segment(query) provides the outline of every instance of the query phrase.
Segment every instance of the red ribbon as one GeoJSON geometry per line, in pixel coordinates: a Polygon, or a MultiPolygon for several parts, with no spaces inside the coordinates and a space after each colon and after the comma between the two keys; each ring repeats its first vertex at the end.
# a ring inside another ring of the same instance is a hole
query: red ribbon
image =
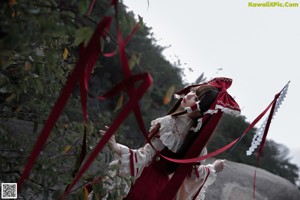
{"type": "MultiPolygon", "coordinates": [[[[30,171],[36,160],[38,155],[50,134],[53,127],[67,102],[69,96],[74,89],[76,85],[77,81],[80,81],[80,88],[82,108],[85,124],[87,119],[87,108],[86,104],[88,89],[88,82],[95,63],[101,50],[100,40],[100,36],[106,36],[105,30],[108,30],[112,21],[112,17],[103,17],[99,23],[91,39],[86,48],[81,47],[81,51],[78,63],[69,77],[62,91],[53,108],[51,113],[48,118],[39,137],[31,154],[23,172],[18,182],[18,188],[21,188],[22,185],[27,176],[29,175],[30,171]]],[[[136,90],[142,94],[143,94],[152,83],[152,78],[147,74],[142,74],[138,76],[131,77],[132,80],[128,80],[128,84],[139,80],[144,79],[144,84],[140,85],[141,90],[136,90]]],[[[125,57],[124,43],[120,40],[120,31],[119,33],[119,40],[120,48],[123,64],[125,70],[126,77],[130,77],[130,72],[129,68],[128,63],[125,57]]],[[[134,33],[137,29],[137,25],[127,39],[126,42],[128,42],[134,33]]],[[[80,160],[82,161],[85,154],[84,149],[80,156],[80,160]]],[[[82,147],[85,148],[85,134],[83,138],[83,143],[82,147]]],[[[112,5],[116,6],[117,2],[116,0],[112,0],[112,5]]],[[[68,192],[72,188],[72,184],[67,190],[68,192]]],[[[89,9],[91,10],[94,4],[94,1],[89,9]]],[[[139,95],[136,96],[140,99],[142,97],[139,95]]],[[[131,107],[133,103],[131,101],[130,105],[131,107]]],[[[136,100],[132,101],[137,104],[136,100]]]]}
{"type": "MultiPolygon", "coordinates": [[[[138,105],[138,99],[139,101],[152,83],[152,77],[147,73],[132,76],[130,70],[125,50],[125,46],[128,42],[139,26],[137,24],[127,39],[125,43],[123,41],[121,32],[118,25],[117,28],[117,36],[119,48],[122,69],[125,81],[123,81],[106,94],[106,96],[98,96],[99,101],[104,99],[111,95],[118,93],[123,89],[126,88],[129,94],[130,99],[129,100],[112,124],[101,139],[87,160],[77,174],[75,178],[65,192],[64,196],[68,194],[84,173],[89,167],[96,157],[101,150],[120,125],[133,109],[138,122],[142,122],[142,127],[146,130],[144,125],[139,106],[138,105]],[[134,83],[139,80],[143,80],[142,84],[138,88],[134,88],[134,83]]],[[[87,69],[84,84],[87,92],[89,78],[92,71],[92,64],[87,69]]],[[[116,14],[117,12],[117,8],[115,3],[116,14]]]]}
{"type": "Polygon", "coordinates": [[[22,184],[29,174],[31,169],[35,162],[42,148],[50,134],[53,127],[61,113],[68,100],[69,96],[74,89],[79,78],[84,72],[85,66],[87,62],[95,57],[97,57],[100,51],[100,46],[99,35],[103,34],[104,29],[110,22],[112,18],[104,17],[100,22],[97,27],[92,37],[90,42],[83,53],[73,71],[69,77],[63,89],[62,90],[61,94],[57,100],[44,126],[38,139],[32,152],[21,176],[18,182],[18,188],[21,188],[22,184]]]}
{"type": "MultiPolygon", "coordinates": [[[[275,109],[276,103],[277,100],[280,95],[280,93],[279,93],[275,95],[273,102],[274,102],[271,110],[269,114],[268,118],[264,132],[263,136],[258,153],[256,163],[256,167],[258,166],[259,160],[265,143],[267,135],[271,122],[275,109]]],[[[256,174],[257,170],[255,169],[253,184],[253,199],[257,198],[256,197],[255,192],[256,194],[256,174]]]]}
{"type": "Polygon", "coordinates": [[[96,0],[93,0],[93,2],[91,4],[90,8],[89,8],[87,16],[89,16],[94,6],[94,4],[96,0]]]}
{"type": "MultiPolygon", "coordinates": [[[[275,105],[277,99],[280,93],[279,93],[263,112],[248,126],[241,136],[229,144],[209,154],[200,157],[183,159],[183,160],[167,158],[167,157],[160,155],[163,157],[168,160],[172,162],[183,163],[195,163],[216,155],[224,151],[232,146],[248,133],[255,125],[265,114],[271,107],[275,105]]],[[[163,192],[159,199],[172,199],[176,194],[181,184],[191,167],[191,165],[180,165],[173,176],[172,177],[166,188],[163,192]]],[[[202,136],[200,135],[189,151],[190,155],[189,156],[189,152],[186,157],[190,157],[193,153],[198,151],[200,145],[205,143],[203,143],[203,141],[207,141],[206,138],[210,136],[208,135],[202,136]]],[[[215,126],[212,124],[207,124],[208,128],[212,128],[215,126]]],[[[214,121],[215,123],[219,120],[211,120],[209,121],[214,121]]],[[[199,152],[198,156],[201,153],[199,152]]],[[[205,133],[205,131],[202,132],[205,133]]]]}
{"type": "Polygon", "coordinates": [[[172,162],[185,164],[183,163],[194,163],[202,161],[208,158],[214,157],[215,156],[225,151],[231,147],[235,144],[249,132],[266,113],[271,107],[275,102],[276,100],[274,99],[267,107],[244,131],[240,136],[233,141],[227,145],[220,148],[215,151],[203,156],[191,158],[181,159],[168,158],[168,157],[161,155],[160,156],[167,160],[171,161],[172,162]]]}
{"type": "MultiPolygon", "coordinates": [[[[112,17],[103,17],[99,23],[91,39],[86,48],[83,49],[77,64],[62,90],[61,94],[51,112],[36,143],[32,153],[18,182],[18,186],[20,189],[26,177],[28,176],[31,169],[35,162],[38,155],[50,134],[53,127],[67,102],[69,96],[74,89],[78,81],[80,81],[81,88],[82,109],[85,122],[87,118],[86,105],[86,97],[88,93],[88,82],[94,65],[101,51],[100,38],[99,36],[104,36],[112,21],[112,17]]],[[[73,187],[80,179],[84,173],[89,167],[95,158],[117,129],[133,109],[139,125],[148,142],[152,145],[147,133],[141,114],[138,102],[152,83],[152,77],[147,73],[136,75],[131,75],[125,50],[125,46],[137,29],[137,25],[125,41],[123,41],[119,27],[117,27],[118,39],[120,55],[122,65],[122,69],[124,76],[124,80],[118,84],[108,92],[105,95],[96,97],[98,100],[103,100],[117,94],[122,90],[127,89],[129,94],[130,99],[116,118],[105,134],[96,146],[82,167],[78,172],[75,178],[65,192],[64,195],[68,194],[73,187]],[[134,88],[134,84],[138,81],[142,81],[138,88],[134,88]]],[[[162,155],[166,159],[173,162],[182,163],[193,163],[221,153],[233,145],[238,139],[228,145],[214,152],[202,157],[179,160],[168,158],[162,155]]],[[[176,173],[177,176],[173,176],[174,180],[178,175],[179,179],[178,180],[185,176],[186,168],[190,168],[190,165],[181,165],[177,171],[182,171],[185,173],[176,173]]],[[[192,147],[188,153],[188,157],[195,157],[195,155],[201,152],[194,151],[192,147]]],[[[180,186],[180,181],[171,182],[171,186],[175,182],[176,187],[180,186]]],[[[203,137],[198,137],[207,141],[208,135],[203,134],[203,137]]],[[[113,0],[112,3],[116,8],[117,1],[113,0]]],[[[246,134],[250,129],[249,127],[244,134],[246,134]]],[[[202,146],[206,144],[201,141],[202,146]]],[[[175,194],[173,190],[171,196],[175,194]]],[[[167,197],[162,199],[172,199],[167,197]]],[[[249,126],[256,124],[257,121],[249,126]]],[[[219,118],[221,114],[216,116],[219,118]]],[[[208,126],[209,130],[212,126],[208,126]]],[[[197,138],[196,144],[199,140],[197,138]]]]}
{"type": "Polygon", "coordinates": [[[65,194],[68,194],[73,187],[79,180],[94,160],[98,154],[108,141],[110,138],[121,124],[126,118],[129,114],[136,106],[138,104],[138,100],[142,98],[142,97],[146,91],[150,86],[152,82],[152,78],[149,74],[145,73],[146,74],[142,74],[133,76],[134,77],[138,76],[144,79],[144,83],[143,81],[140,86],[136,91],[135,95],[131,97],[131,98],[127,103],[122,110],[108,129],[105,134],[101,139],[89,156],[86,161],[82,167],[78,172],[77,175],[74,180],[70,185],[70,186],[65,192],[65,194]]]}

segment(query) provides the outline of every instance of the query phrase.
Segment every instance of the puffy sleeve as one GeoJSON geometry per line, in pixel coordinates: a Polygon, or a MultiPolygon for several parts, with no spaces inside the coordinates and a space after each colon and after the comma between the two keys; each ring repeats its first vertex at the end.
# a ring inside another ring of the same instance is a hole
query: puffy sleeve
{"type": "MultiPolygon", "coordinates": [[[[120,167],[119,172],[121,176],[131,176],[135,179],[137,179],[140,175],[144,168],[144,167],[148,166],[151,162],[156,153],[156,151],[152,148],[150,144],[147,143],[146,145],[138,149],[131,149],[124,145],[120,144],[118,144],[121,150],[121,156],[116,155],[118,160],[120,161],[120,167]]],[[[161,151],[164,147],[164,146],[161,141],[157,138],[152,138],[152,143],[156,150],[161,151]]]]}
{"type": "Polygon", "coordinates": [[[190,120],[187,116],[183,117],[174,118],[169,115],[152,121],[150,131],[159,124],[160,126],[158,134],[151,140],[152,144],[155,149],[152,148],[150,144],[147,143],[146,145],[138,149],[131,149],[121,144],[118,144],[121,150],[121,156],[117,156],[117,158],[120,162],[121,165],[119,171],[120,175],[125,176],[131,175],[135,180],[139,177],[144,168],[150,164],[156,154],[155,150],[161,151],[165,147],[174,152],[178,150],[182,143],[190,127],[190,120]]]}
{"type": "Polygon", "coordinates": [[[175,118],[169,115],[166,116],[155,120],[151,121],[151,126],[150,130],[158,124],[160,124],[159,134],[158,136],[163,145],[173,152],[177,152],[178,150],[181,146],[184,140],[184,139],[188,132],[191,126],[192,121],[187,115],[179,116],[175,118]]]}
{"type": "Polygon", "coordinates": [[[195,173],[191,173],[191,176],[186,177],[184,181],[177,194],[177,199],[175,200],[204,200],[206,188],[214,182],[216,178],[216,173],[214,168],[213,165],[209,165],[203,166],[205,165],[200,165],[197,170],[198,170],[198,175],[195,175],[195,173]]]}
{"type": "MultiPolygon", "coordinates": [[[[191,173],[191,174],[186,177],[178,192],[177,193],[176,200],[204,200],[205,196],[205,192],[208,186],[212,184],[215,180],[217,175],[213,165],[209,164],[210,165],[202,165],[194,166],[194,168],[191,173]]],[[[206,150],[205,148],[202,154],[201,152],[201,156],[206,154],[206,150]]]]}

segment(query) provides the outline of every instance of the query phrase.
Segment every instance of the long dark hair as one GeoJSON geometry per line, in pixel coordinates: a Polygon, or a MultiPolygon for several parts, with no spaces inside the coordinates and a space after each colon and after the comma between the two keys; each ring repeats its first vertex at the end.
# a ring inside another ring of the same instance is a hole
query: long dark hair
{"type": "MultiPolygon", "coordinates": [[[[211,86],[207,85],[204,85],[197,88],[195,88],[195,90],[198,100],[200,100],[200,104],[199,106],[201,111],[193,111],[195,112],[199,112],[200,116],[203,116],[203,113],[207,111],[215,100],[219,92],[217,89],[211,86]]],[[[192,130],[189,131],[186,136],[183,143],[179,149],[176,153],[174,153],[168,150],[164,150],[162,153],[166,154],[166,156],[178,159],[183,159],[185,156],[187,152],[201,132],[201,131],[206,125],[206,123],[204,123],[201,128],[200,131],[195,132],[192,130]]],[[[171,110],[169,113],[170,114],[174,117],[181,115],[186,113],[186,111],[181,109],[179,106],[180,106],[181,100],[179,100],[171,110]]],[[[172,173],[175,171],[179,164],[167,161],[166,165],[166,169],[168,173],[172,173]]],[[[193,119],[193,125],[194,127],[197,123],[197,118],[193,119]]],[[[207,119],[206,122],[208,121],[207,119]]]]}
{"type": "MultiPolygon", "coordinates": [[[[215,88],[209,85],[203,85],[196,88],[192,88],[191,91],[194,91],[197,97],[197,100],[201,100],[200,105],[199,104],[202,113],[207,111],[214,100],[216,96],[216,95],[213,94],[218,94],[218,90],[215,88]],[[207,99],[204,99],[205,98],[207,99]]],[[[181,115],[186,113],[186,111],[180,106],[181,104],[182,99],[179,99],[167,114],[169,115],[176,116],[181,115]]]]}

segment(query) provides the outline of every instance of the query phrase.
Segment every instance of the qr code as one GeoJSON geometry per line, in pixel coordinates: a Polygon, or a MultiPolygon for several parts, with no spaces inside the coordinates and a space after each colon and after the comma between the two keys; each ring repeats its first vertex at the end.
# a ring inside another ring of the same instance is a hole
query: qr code
{"type": "Polygon", "coordinates": [[[17,183],[1,183],[1,198],[4,199],[17,199],[17,183]]]}

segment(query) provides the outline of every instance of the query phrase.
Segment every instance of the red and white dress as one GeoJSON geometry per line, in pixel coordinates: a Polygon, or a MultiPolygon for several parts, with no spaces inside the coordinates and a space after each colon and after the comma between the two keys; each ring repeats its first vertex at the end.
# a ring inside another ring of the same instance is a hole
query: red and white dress
{"type": "MultiPolygon", "coordinates": [[[[118,144],[121,149],[121,156],[117,156],[113,163],[119,165],[118,173],[114,173],[114,177],[122,176],[123,178],[132,177],[132,184],[124,189],[124,200],[160,200],[159,197],[163,191],[167,192],[161,196],[173,196],[174,187],[177,192],[173,200],[203,200],[205,196],[205,189],[214,182],[216,175],[213,165],[195,165],[193,170],[185,177],[181,176],[186,174],[185,169],[190,170],[184,166],[180,166],[174,175],[174,180],[169,182],[170,179],[173,175],[169,169],[170,163],[162,158],[158,160],[156,155],[158,150],[163,155],[169,157],[180,149],[184,141],[192,126],[192,121],[187,115],[183,115],[175,117],[169,115],[152,121],[150,130],[159,124],[160,128],[158,134],[151,139],[154,149],[149,143],[139,149],[131,149],[123,145],[118,144]],[[168,183],[172,183],[170,188],[165,189],[168,183]],[[179,184],[181,184],[177,191],[179,184]]],[[[215,101],[210,107],[208,111],[204,113],[203,118],[198,119],[198,123],[194,131],[199,133],[199,137],[196,140],[196,145],[200,145],[199,148],[203,149],[200,155],[204,155],[207,153],[204,147],[216,126],[222,114],[226,113],[235,115],[239,114],[240,110],[238,105],[233,98],[226,92],[232,83],[232,79],[223,77],[218,77],[205,83],[188,86],[175,94],[180,97],[188,94],[191,88],[207,84],[219,90],[219,93],[215,101]],[[200,128],[202,125],[202,121],[208,124],[201,130],[200,128]]],[[[107,184],[109,190],[114,188],[114,184],[107,184]]],[[[193,144],[190,148],[195,149],[198,147],[193,144]]]]}
{"type": "MultiPolygon", "coordinates": [[[[115,156],[120,165],[119,174],[121,176],[133,176],[133,181],[129,193],[125,199],[128,200],[136,200],[140,199],[145,200],[155,200],[162,191],[172,175],[165,172],[163,166],[158,161],[155,150],[148,143],[140,149],[131,149],[121,144],[118,144],[121,149],[121,156],[115,156]]],[[[176,153],[181,146],[192,125],[192,120],[186,115],[175,117],[168,115],[166,116],[152,121],[150,130],[158,124],[160,124],[160,127],[158,135],[152,139],[152,144],[156,150],[163,152],[165,148],[170,151],[176,153]]],[[[214,182],[216,175],[213,165],[198,165],[194,167],[193,172],[188,175],[181,186],[176,195],[176,200],[190,200],[194,199],[199,200],[203,200],[205,196],[205,189],[214,182]]],[[[200,155],[204,155],[208,152],[204,148],[200,155]]]]}

